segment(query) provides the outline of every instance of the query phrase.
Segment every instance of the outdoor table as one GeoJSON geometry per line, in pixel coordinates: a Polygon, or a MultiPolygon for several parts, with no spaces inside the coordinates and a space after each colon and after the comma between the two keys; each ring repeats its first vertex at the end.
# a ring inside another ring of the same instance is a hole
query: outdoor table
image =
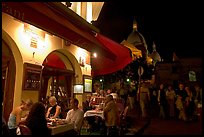
{"type": "Polygon", "coordinates": [[[84,113],[84,117],[86,122],[86,127],[89,131],[90,133],[96,130],[100,130],[101,133],[101,131],[103,132],[105,128],[105,124],[104,111],[99,109],[94,109],[96,110],[89,110],[84,113]],[[93,121],[94,119],[94,123],[93,121]]]}
{"type": "Polygon", "coordinates": [[[102,118],[103,120],[104,118],[104,111],[96,109],[94,110],[89,110],[84,113],[84,117],[97,116],[102,118]]]}
{"type": "Polygon", "coordinates": [[[90,104],[93,105],[99,105],[101,103],[105,102],[105,97],[100,97],[92,96],[90,100],[90,104]]]}
{"type": "Polygon", "coordinates": [[[67,132],[73,129],[74,129],[74,124],[72,123],[63,123],[59,124],[59,123],[55,125],[52,125],[48,124],[48,127],[51,133],[51,135],[65,134],[67,132]]]}

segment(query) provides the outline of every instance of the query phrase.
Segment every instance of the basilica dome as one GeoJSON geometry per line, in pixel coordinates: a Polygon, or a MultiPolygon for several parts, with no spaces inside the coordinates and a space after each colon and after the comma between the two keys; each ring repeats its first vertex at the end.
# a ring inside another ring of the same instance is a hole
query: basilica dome
{"type": "Polygon", "coordinates": [[[140,34],[137,30],[137,23],[135,19],[134,18],[133,25],[133,30],[129,35],[127,39],[127,42],[134,45],[137,49],[141,50],[143,55],[146,56],[148,55],[147,45],[145,40],[141,33],[140,34]]]}

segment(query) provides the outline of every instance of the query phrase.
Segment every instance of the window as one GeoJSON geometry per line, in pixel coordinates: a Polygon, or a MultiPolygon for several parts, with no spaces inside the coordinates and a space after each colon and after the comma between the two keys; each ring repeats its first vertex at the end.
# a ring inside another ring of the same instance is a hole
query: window
{"type": "Polygon", "coordinates": [[[189,81],[195,82],[196,80],[196,73],[193,71],[189,71],[189,81]]]}

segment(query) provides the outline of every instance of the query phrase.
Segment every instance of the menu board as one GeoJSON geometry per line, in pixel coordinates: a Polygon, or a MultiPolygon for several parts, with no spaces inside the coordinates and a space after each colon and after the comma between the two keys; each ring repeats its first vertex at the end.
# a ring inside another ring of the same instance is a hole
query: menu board
{"type": "Polygon", "coordinates": [[[83,85],[74,85],[74,93],[83,93],[83,85]]]}
{"type": "Polygon", "coordinates": [[[84,92],[92,92],[92,81],[91,77],[85,76],[84,77],[84,92]]]}

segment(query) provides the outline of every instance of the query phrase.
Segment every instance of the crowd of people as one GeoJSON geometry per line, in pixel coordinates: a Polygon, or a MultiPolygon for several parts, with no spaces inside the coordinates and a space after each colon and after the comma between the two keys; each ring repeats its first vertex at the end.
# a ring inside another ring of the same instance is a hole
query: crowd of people
{"type": "Polygon", "coordinates": [[[19,125],[23,124],[29,128],[32,135],[50,135],[50,133],[47,124],[48,117],[50,119],[55,119],[57,118],[64,119],[65,122],[74,124],[74,129],[69,131],[69,134],[74,135],[79,135],[83,123],[84,117],[84,113],[89,110],[95,109],[93,102],[93,97],[103,98],[100,103],[106,104],[102,107],[104,114],[104,124],[106,131],[106,135],[118,135],[118,128],[121,124],[121,116],[127,106],[130,110],[136,107],[140,107],[141,116],[142,118],[157,117],[164,119],[169,118],[176,118],[181,119],[185,121],[191,121],[197,113],[197,106],[202,103],[202,88],[198,85],[191,87],[182,83],[179,83],[178,87],[173,87],[173,85],[166,85],[165,83],[161,83],[158,87],[149,86],[147,82],[142,82],[138,88],[134,86],[121,84],[120,89],[110,89],[104,90],[97,88],[93,94],[88,96],[84,102],[82,107],[83,108],[79,107],[79,102],[76,98],[70,99],[70,108],[65,118],[61,114],[62,110],[61,106],[57,102],[56,96],[51,96],[49,99],[49,104],[45,104],[41,102],[34,103],[29,99],[21,103],[21,105],[13,109],[10,115],[7,123],[3,123],[4,127],[6,124],[8,128],[8,133],[11,135],[17,135],[16,131],[19,125]],[[22,115],[24,111],[29,112],[24,115],[22,115]]]}
{"type": "MultiPolygon", "coordinates": [[[[161,83],[157,86],[152,85],[148,82],[142,81],[138,87],[131,85],[126,85],[122,82],[119,89],[109,89],[105,90],[99,89],[95,91],[94,96],[101,97],[105,97],[111,95],[113,96],[117,106],[112,108],[113,111],[116,107],[120,114],[120,113],[116,98],[122,99],[124,101],[123,105],[122,110],[128,105],[130,110],[136,107],[140,109],[140,115],[142,119],[156,118],[167,119],[179,119],[185,121],[192,121],[198,119],[198,105],[202,103],[202,88],[197,84],[191,86],[183,84],[185,83],[180,83],[176,86],[169,84],[161,83]]],[[[91,100],[90,96],[86,101],[84,108],[85,113],[88,110],[94,108],[90,104],[91,100]]],[[[106,125],[108,130],[108,125],[106,125]]],[[[115,126],[116,128],[116,123],[115,126]]]]}
{"type": "Polygon", "coordinates": [[[168,85],[164,83],[160,83],[159,87],[153,87],[155,88],[150,87],[146,87],[144,91],[144,89],[143,89],[145,86],[142,85],[140,89],[140,104],[142,112],[142,116],[144,117],[148,116],[153,117],[157,117],[165,119],[173,118],[177,118],[186,121],[190,121],[196,118],[198,104],[202,104],[202,88],[198,85],[191,86],[187,85],[184,85],[184,83],[180,83],[179,82],[178,87],[173,87],[173,85],[168,85]],[[147,93],[146,97],[142,96],[143,92],[147,93]],[[144,102],[146,103],[141,103],[144,102]]]}
{"type": "Polygon", "coordinates": [[[135,107],[139,107],[140,108],[141,118],[145,118],[143,119],[154,117],[154,118],[169,119],[180,119],[184,121],[190,121],[194,120],[198,118],[198,108],[202,103],[202,88],[197,84],[191,86],[183,83],[179,83],[178,86],[173,85],[164,83],[160,83],[158,86],[154,86],[149,83],[144,81],[140,84],[138,88],[134,86],[130,85],[124,85],[126,84],[122,83],[119,89],[115,90],[108,89],[106,90],[96,90],[96,96],[100,97],[104,97],[108,95],[112,95],[116,96],[116,97],[124,100],[124,104],[123,108],[128,105],[130,109],[131,109],[135,107]]]}

